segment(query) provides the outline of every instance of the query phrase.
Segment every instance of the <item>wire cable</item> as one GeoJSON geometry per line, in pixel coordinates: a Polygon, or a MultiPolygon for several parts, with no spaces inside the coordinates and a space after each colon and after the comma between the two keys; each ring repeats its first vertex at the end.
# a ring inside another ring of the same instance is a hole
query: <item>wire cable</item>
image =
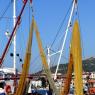
{"type": "MultiPolygon", "coordinates": [[[[40,56],[40,54],[39,54],[33,59],[32,63],[36,63],[35,62],[40,56]]],[[[43,50],[45,51],[47,48],[46,46],[43,50]]]]}
{"type": "Polygon", "coordinates": [[[83,55],[84,59],[85,58],[84,49],[83,42],[82,31],[80,23],[82,22],[80,22],[79,9],[77,5],[77,14],[79,23],[80,31],[81,39],[82,47],[83,51],[82,49],[83,55]]]}
{"type": "Polygon", "coordinates": [[[13,0],[11,0],[7,6],[4,11],[1,15],[0,18],[1,21],[3,17],[6,13],[10,6],[13,2],[13,0]]]}
{"type": "MultiPolygon", "coordinates": [[[[13,18],[11,17],[0,17],[0,19],[8,19],[13,20],[13,18]]],[[[17,19],[17,18],[16,17],[16,19],[17,19]]]]}
{"type": "Polygon", "coordinates": [[[54,40],[51,45],[50,47],[52,47],[54,44],[60,32],[60,30],[61,30],[64,23],[69,12],[71,8],[73,2],[71,2],[70,6],[65,16],[60,25],[56,34],[54,38],[54,40]]]}

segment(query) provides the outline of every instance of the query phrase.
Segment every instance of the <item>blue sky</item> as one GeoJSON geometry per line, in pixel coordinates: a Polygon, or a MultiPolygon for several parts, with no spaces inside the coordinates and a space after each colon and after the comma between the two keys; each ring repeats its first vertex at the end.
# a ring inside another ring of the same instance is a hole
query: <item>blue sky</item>
{"type": "MultiPolygon", "coordinates": [[[[72,0],[33,0],[34,16],[38,26],[40,33],[43,45],[44,48],[51,45],[53,41],[61,23],[65,16],[71,4],[72,0]]],[[[94,45],[95,37],[95,11],[94,13],[95,5],[95,0],[78,0],[78,7],[79,13],[80,25],[82,44],[82,51],[83,58],[94,57],[95,57],[95,43],[94,45]]],[[[20,57],[23,59],[24,59],[26,43],[27,41],[29,30],[29,26],[31,22],[32,13],[32,9],[29,7],[29,3],[28,3],[24,11],[21,21],[21,25],[18,30],[17,33],[17,53],[20,53],[20,57]],[[29,12],[30,10],[30,14],[29,12]],[[30,20],[29,18],[30,16],[30,20]]],[[[1,56],[6,44],[8,39],[6,38],[5,33],[7,30],[11,32],[13,28],[12,23],[13,23],[12,19],[4,19],[0,20],[0,45],[1,47],[0,52],[0,56],[1,56]]],[[[39,54],[35,36],[35,34],[34,34],[32,51],[32,56],[31,67],[33,67],[34,71],[41,67],[41,64],[39,56],[36,61],[34,61],[36,56],[40,55],[39,54]]],[[[59,49],[61,48],[60,46],[62,43],[63,42],[59,40],[64,36],[64,31],[66,28],[67,23],[69,15],[69,13],[60,32],[55,43],[52,48],[52,50],[56,51],[59,47],[59,49]]],[[[69,46],[71,34],[71,32],[68,32],[68,34],[65,47],[63,56],[61,62],[63,63],[68,62],[69,52],[69,46]]],[[[13,49],[13,46],[11,46],[4,62],[4,65],[7,66],[12,67],[12,58],[9,56],[13,49]]],[[[6,8],[8,4],[11,0],[0,0],[0,18],[3,12],[6,8]]],[[[17,6],[16,11],[17,11],[16,15],[18,16],[19,13],[23,4],[22,1],[23,0],[17,0],[17,6]]],[[[6,13],[4,16],[4,17],[8,17],[12,18],[12,4],[11,4],[6,13]]],[[[19,63],[19,58],[17,58],[17,66],[21,67],[21,63],[19,63]]],[[[30,71],[32,71],[32,68],[31,69],[30,71]]]]}

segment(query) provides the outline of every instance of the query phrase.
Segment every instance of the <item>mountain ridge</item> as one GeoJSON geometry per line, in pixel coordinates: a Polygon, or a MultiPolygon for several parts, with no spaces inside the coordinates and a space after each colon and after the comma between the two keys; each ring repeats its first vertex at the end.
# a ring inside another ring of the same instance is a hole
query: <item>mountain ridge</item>
{"type": "MultiPolygon", "coordinates": [[[[86,72],[95,72],[95,58],[94,57],[90,57],[90,58],[85,59],[82,61],[83,71],[86,72]]],[[[68,63],[64,63],[66,64],[60,64],[59,67],[58,73],[66,74],[67,70],[68,63]]],[[[51,68],[51,72],[54,73],[55,73],[56,67],[57,66],[55,66],[51,68]]]]}

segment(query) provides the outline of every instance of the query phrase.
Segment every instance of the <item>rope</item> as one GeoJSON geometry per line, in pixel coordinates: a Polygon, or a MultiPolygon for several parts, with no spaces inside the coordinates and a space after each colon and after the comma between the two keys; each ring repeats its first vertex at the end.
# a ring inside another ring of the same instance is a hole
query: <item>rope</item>
{"type": "MultiPolygon", "coordinates": [[[[36,62],[39,57],[40,59],[40,54],[39,54],[33,59],[32,63],[35,63],[35,60],[36,62]]],[[[46,52],[44,51],[48,48],[44,47],[46,48],[43,48],[44,52],[46,52]]]]}
{"type": "Polygon", "coordinates": [[[83,56],[85,59],[84,49],[83,42],[83,38],[82,40],[83,36],[82,38],[82,32],[81,31],[82,31],[81,27],[80,22],[79,9],[77,5],[77,13],[79,24],[80,29],[81,40],[82,48],[83,56]]]}
{"type": "Polygon", "coordinates": [[[10,6],[13,2],[13,0],[11,0],[7,6],[4,11],[1,15],[0,18],[1,21],[3,17],[8,10],[10,6]]]}
{"type": "Polygon", "coordinates": [[[0,17],[0,19],[8,19],[13,20],[13,18],[11,17],[0,17]]]}
{"type": "Polygon", "coordinates": [[[50,47],[52,47],[54,44],[60,32],[60,30],[61,30],[64,23],[69,12],[71,8],[72,4],[72,1],[70,5],[70,6],[63,20],[62,21],[56,34],[54,40],[51,45],[50,47]]]}

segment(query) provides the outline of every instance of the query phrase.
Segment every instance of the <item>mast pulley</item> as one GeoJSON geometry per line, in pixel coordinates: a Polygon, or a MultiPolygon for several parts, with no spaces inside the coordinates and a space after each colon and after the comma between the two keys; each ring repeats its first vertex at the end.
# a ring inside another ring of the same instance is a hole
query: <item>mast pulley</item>
{"type": "Polygon", "coordinates": [[[75,0],[76,5],[77,4],[77,0],[75,0]]]}

